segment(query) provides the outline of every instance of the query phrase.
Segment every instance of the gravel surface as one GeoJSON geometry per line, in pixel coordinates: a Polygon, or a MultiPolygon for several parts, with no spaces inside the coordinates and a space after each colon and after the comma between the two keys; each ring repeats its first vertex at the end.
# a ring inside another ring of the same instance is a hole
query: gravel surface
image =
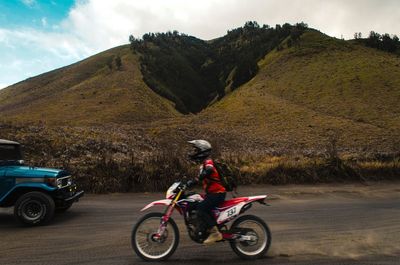
{"type": "MultiPolygon", "coordinates": [[[[188,237],[181,217],[176,213],[173,217],[180,227],[181,241],[176,253],[165,263],[172,264],[296,264],[400,264],[400,182],[379,184],[373,183],[368,185],[352,184],[305,186],[267,186],[243,187],[240,191],[241,195],[250,195],[269,194],[271,207],[267,207],[257,204],[245,214],[254,214],[264,219],[270,227],[272,234],[272,245],[265,258],[255,261],[243,261],[236,256],[227,243],[220,243],[207,247],[192,242],[188,237]]],[[[13,218],[11,209],[0,209],[0,264],[47,264],[51,265],[66,264],[146,264],[135,255],[130,244],[130,235],[133,224],[144,214],[140,210],[146,203],[165,197],[160,193],[87,195],[67,212],[56,216],[53,222],[48,226],[28,228],[20,226],[13,218]]],[[[158,206],[154,211],[163,211],[158,206]]]]}

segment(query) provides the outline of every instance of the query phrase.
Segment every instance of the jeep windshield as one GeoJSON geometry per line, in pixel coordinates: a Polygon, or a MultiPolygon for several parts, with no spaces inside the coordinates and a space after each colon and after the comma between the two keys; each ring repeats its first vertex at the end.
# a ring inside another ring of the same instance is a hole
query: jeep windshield
{"type": "Polygon", "coordinates": [[[22,159],[22,155],[21,152],[20,145],[16,144],[0,144],[0,165],[19,164],[21,164],[22,159]]]}

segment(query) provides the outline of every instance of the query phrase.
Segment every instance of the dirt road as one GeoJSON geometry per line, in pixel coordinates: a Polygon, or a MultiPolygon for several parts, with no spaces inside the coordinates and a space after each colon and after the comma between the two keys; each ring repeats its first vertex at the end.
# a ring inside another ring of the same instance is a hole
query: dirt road
{"type": "MultiPolygon", "coordinates": [[[[169,264],[315,264],[400,264],[400,183],[385,183],[387,184],[352,185],[286,186],[282,187],[264,186],[241,188],[241,195],[271,194],[273,198],[269,202],[272,206],[255,205],[248,213],[260,216],[269,224],[272,232],[272,246],[265,259],[249,262],[240,260],[231,250],[228,244],[222,243],[207,248],[190,241],[178,215],[173,216],[180,226],[182,240],[177,250],[170,260],[169,264]]],[[[0,209],[0,264],[52,264],[145,264],[133,252],[130,245],[130,235],[132,226],[142,214],[139,210],[149,202],[162,198],[164,194],[132,194],[87,195],[68,212],[57,216],[52,224],[47,226],[30,228],[21,227],[14,221],[11,209],[0,209]]]]}

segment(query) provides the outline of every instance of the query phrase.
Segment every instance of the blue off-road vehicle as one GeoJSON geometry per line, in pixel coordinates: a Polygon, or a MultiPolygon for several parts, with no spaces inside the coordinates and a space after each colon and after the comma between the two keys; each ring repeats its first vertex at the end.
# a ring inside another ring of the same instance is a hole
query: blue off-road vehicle
{"type": "Polygon", "coordinates": [[[54,169],[42,168],[38,168],[24,165],[22,158],[21,148],[19,143],[0,139],[0,207],[9,207],[14,206],[14,215],[21,223],[29,225],[38,225],[45,224],[53,218],[55,212],[62,212],[68,210],[74,202],[78,201],[83,195],[84,191],[78,191],[76,186],[73,181],[71,176],[67,171],[54,169]]]}

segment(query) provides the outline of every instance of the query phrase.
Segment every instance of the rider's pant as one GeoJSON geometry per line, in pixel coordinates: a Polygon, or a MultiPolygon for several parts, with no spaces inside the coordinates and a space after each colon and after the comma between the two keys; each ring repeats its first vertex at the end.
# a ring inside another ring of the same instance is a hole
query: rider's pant
{"type": "Polygon", "coordinates": [[[211,211],[221,203],[225,200],[226,193],[208,193],[202,202],[199,203],[197,207],[197,215],[198,217],[202,222],[206,229],[208,229],[216,225],[216,222],[214,217],[213,216],[211,211]]]}

